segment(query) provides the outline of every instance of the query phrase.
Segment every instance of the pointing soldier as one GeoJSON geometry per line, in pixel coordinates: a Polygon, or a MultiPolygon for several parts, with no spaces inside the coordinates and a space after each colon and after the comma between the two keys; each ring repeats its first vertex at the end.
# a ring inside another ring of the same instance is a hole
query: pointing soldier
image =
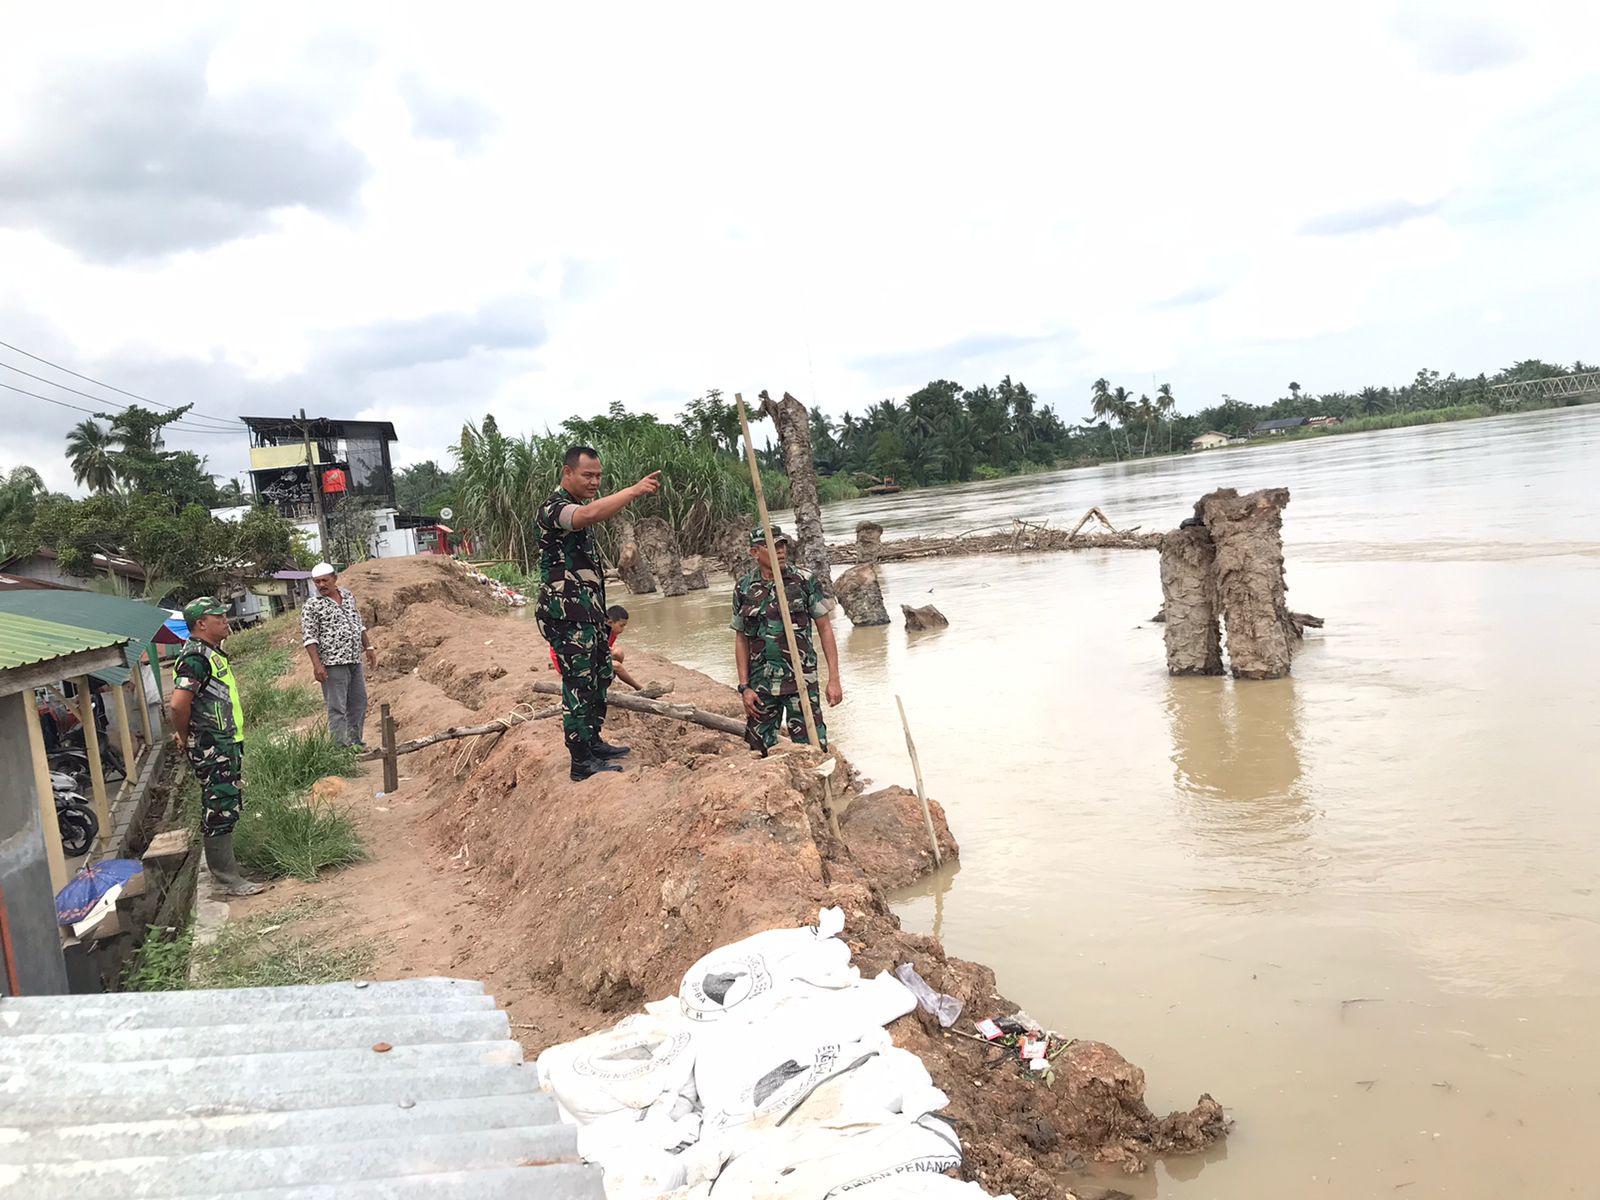
{"type": "Polygon", "coordinates": [[[654,494],[659,488],[659,472],[652,472],[632,486],[598,499],[603,471],[598,452],[590,446],[573,446],[563,458],[560,486],[537,512],[541,584],[536,601],[536,618],[541,632],[553,649],[562,679],[564,740],[571,756],[570,779],[578,782],[600,771],[621,771],[610,759],[628,754],[629,748],[607,743],[600,737],[606,713],[606,692],[613,676],[608,634],[604,570],[592,526],[616,516],[634,500],[654,494]]]}
{"type": "Polygon", "coordinates": [[[781,571],[821,748],[827,748],[827,735],[818,694],[817,656],[813,640],[814,628],[830,669],[826,695],[830,707],[841,703],[842,691],[837,650],[831,619],[834,602],[825,595],[816,577],[810,572],[787,564],[788,538],[779,527],[773,526],[774,547],[769,550],[763,528],[757,527],[750,535],[751,554],[757,566],[739,579],[734,591],[732,623],[740,692],[747,714],[746,743],[764,754],[776,743],[779,724],[785,725],[792,741],[808,742],[796,680],[790,659],[774,582],[781,571]]]}

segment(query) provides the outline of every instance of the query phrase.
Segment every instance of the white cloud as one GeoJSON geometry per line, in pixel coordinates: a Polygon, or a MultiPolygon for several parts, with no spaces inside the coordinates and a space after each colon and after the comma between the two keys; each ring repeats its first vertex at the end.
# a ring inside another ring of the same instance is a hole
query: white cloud
{"type": "MultiPolygon", "coordinates": [[[[801,11],[632,5],[544,8],[275,5],[271,10],[48,10],[15,19],[0,57],[0,155],[34,155],[42,127],[78,179],[107,158],[62,95],[136,112],[162,74],[205,81],[202,150],[233,128],[225,119],[276,96],[275,136],[302,137],[292,165],[329,167],[299,190],[191,172],[149,204],[115,191],[123,221],[64,231],[61,215],[0,197],[0,337],[133,390],[229,416],[265,404],[395,420],[401,461],[442,454],[465,420],[492,410],[510,428],[537,428],[620,401],[669,413],[698,390],[792,390],[838,414],[945,374],[971,385],[1010,372],[1075,418],[1096,376],[1170,379],[1183,399],[1277,394],[1286,368],[1312,389],[1407,377],[1420,365],[1474,372],[1520,357],[1585,358],[1600,278],[1571,248],[1593,229],[1600,198],[1552,163],[1591,162],[1588,121],[1551,115],[1600,109],[1588,54],[1600,17],[1565,3],[1471,10],[1408,1],[1314,10],[1264,4],[1081,6],[817,5],[801,11]],[[185,189],[240,205],[232,226],[198,228],[185,189]]],[[[0,393],[9,422],[0,462],[35,461],[61,486],[60,437],[82,415],[0,393]]],[[[194,439],[226,470],[242,466],[244,439],[194,439]]],[[[124,168],[172,152],[148,121],[124,168]]]]}

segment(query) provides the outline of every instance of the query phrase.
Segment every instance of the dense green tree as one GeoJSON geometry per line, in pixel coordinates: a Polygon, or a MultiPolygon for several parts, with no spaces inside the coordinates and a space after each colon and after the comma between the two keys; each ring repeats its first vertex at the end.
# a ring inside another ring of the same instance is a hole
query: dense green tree
{"type": "Polygon", "coordinates": [[[396,503],[401,510],[410,514],[436,516],[446,507],[455,507],[457,480],[454,472],[441,467],[432,459],[401,469],[395,476],[396,503]]]}

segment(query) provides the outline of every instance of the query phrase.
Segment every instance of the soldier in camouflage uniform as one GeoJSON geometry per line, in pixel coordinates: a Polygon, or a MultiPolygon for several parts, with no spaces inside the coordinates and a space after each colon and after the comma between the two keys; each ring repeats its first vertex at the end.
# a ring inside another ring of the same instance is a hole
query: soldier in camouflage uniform
{"type": "Polygon", "coordinates": [[[608,743],[600,737],[606,714],[606,691],[614,675],[609,647],[604,569],[592,526],[619,514],[631,501],[657,492],[660,472],[653,472],[630,487],[598,499],[602,472],[598,453],[591,447],[575,446],[564,455],[560,486],[538,510],[540,585],[535,612],[540,631],[553,649],[562,678],[564,739],[571,757],[570,779],[578,782],[600,771],[621,771],[610,759],[627,754],[629,748],[608,743]]]}
{"type": "Polygon", "coordinates": [[[232,849],[234,829],[242,811],[243,712],[238,689],[229,660],[220,647],[230,632],[225,606],[209,595],[192,601],[183,611],[191,636],[182,648],[174,666],[174,688],[170,707],[175,740],[188,759],[201,786],[203,846],[208,867],[217,884],[229,895],[243,896],[262,891],[261,886],[244,878],[232,849]]]}
{"type": "Polygon", "coordinates": [[[747,714],[746,743],[764,754],[776,743],[780,723],[795,743],[809,743],[774,583],[777,572],[781,570],[820,745],[827,748],[827,734],[818,693],[817,657],[812,630],[819,638],[831,673],[825,694],[830,707],[842,701],[842,688],[831,615],[834,605],[811,572],[787,565],[788,538],[779,527],[773,526],[775,549],[769,553],[763,529],[757,527],[750,535],[751,554],[757,565],[737,582],[734,593],[732,622],[740,692],[747,714]]]}

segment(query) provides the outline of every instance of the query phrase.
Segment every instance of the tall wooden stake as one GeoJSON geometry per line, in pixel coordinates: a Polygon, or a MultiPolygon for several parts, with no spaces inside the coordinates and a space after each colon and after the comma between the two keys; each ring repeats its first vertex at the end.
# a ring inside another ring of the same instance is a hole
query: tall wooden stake
{"type": "Polygon", "coordinates": [[[390,704],[384,703],[380,707],[382,747],[383,751],[383,789],[386,794],[398,790],[398,772],[396,755],[395,724],[390,712],[390,704]]]}
{"type": "MultiPolygon", "coordinates": [[[[787,648],[809,743],[818,750],[822,750],[809,694],[808,682],[799,650],[789,607],[786,586],[781,570],[775,570],[775,591],[785,632],[787,648]]],[[[736,401],[759,518],[769,552],[775,559],[775,542],[745,405],[741,393],[736,393],[736,401]]],[[[824,776],[824,810],[832,835],[842,841],[842,835],[834,812],[830,777],[824,776]]]]}
{"type": "Polygon", "coordinates": [[[925,793],[918,756],[913,742],[903,704],[900,697],[895,695],[906,743],[913,767],[917,793],[922,809],[936,866],[942,866],[942,858],[928,802],[925,793]]]}

